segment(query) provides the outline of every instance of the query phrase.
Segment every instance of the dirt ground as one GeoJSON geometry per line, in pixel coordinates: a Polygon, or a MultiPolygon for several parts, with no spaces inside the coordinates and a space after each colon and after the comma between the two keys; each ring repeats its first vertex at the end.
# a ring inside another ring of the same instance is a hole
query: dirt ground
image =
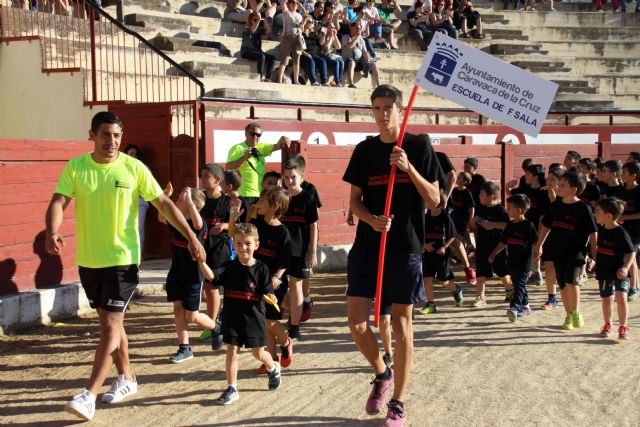
{"type": "MultiPolygon", "coordinates": [[[[409,426],[447,425],[639,425],[640,372],[637,361],[640,335],[632,335],[632,341],[620,344],[614,339],[602,339],[596,336],[602,323],[599,297],[593,280],[584,290],[585,327],[577,331],[562,332],[563,309],[546,312],[538,309],[515,325],[508,322],[501,290],[495,283],[488,289],[489,306],[477,310],[469,306],[474,291],[467,286],[465,307],[454,308],[451,297],[440,289],[437,315],[415,316],[415,362],[406,400],[409,426]]],[[[295,362],[284,372],[282,388],[268,392],[266,377],[255,374],[256,362],[246,350],[240,357],[239,387],[242,399],[226,408],[212,403],[225,387],[224,352],[212,353],[209,344],[197,341],[198,329],[191,333],[196,358],[181,364],[169,364],[168,357],[176,348],[171,308],[160,291],[152,292],[132,304],[126,320],[132,364],[140,385],[137,395],[116,405],[98,404],[94,425],[133,426],[215,425],[220,426],[380,426],[385,414],[370,418],[363,410],[370,387],[370,370],[352,342],[345,320],[346,307],[344,293],[346,281],[345,274],[317,275],[313,279],[314,317],[302,327],[302,341],[295,347],[295,362]]],[[[64,326],[39,328],[0,338],[0,424],[65,426],[80,422],[61,410],[68,399],[86,385],[97,340],[97,318],[91,317],[65,322],[64,326]]],[[[537,308],[546,298],[544,287],[531,287],[532,305],[537,308]]],[[[638,304],[631,304],[630,332],[639,330],[638,304]]],[[[159,270],[155,281],[163,279],[159,270]]]]}

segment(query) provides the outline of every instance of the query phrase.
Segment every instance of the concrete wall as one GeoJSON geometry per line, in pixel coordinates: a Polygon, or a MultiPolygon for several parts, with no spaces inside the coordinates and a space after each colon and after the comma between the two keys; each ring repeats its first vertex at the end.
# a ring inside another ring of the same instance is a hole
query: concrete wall
{"type": "Polygon", "coordinates": [[[21,138],[75,140],[87,139],[91,119],[95,113],[107,110],[104,106],[90,108],[83,105],[83,81],[80,73],[54,73],[47,75],[42,72],[41,55],[41,42],[37,40],[4,43],[0,48],[0,119],[1,138],[21,138]]]}

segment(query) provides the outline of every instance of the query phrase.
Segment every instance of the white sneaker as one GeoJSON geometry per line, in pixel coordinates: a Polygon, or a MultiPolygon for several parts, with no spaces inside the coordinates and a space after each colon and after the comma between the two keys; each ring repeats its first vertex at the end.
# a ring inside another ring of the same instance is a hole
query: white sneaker
{"type": "Polygon", "coordinates": [[[102,402],[107,403],[114,403],[118,402],[122,400],[126,397],[135,394],[137,391],[137,383],[135,375],[134,375],[132,380],[126,380],[124,374],[120,374],[113,382],[110,390],[102,395],[102,402]]]}
{"type": "Polygon", "coordinates": [[[94,417],[95,413],[95,398],[87,389],[83,389],[81,393],[73,397],[73,399],[66,404],[64,409],[65,411],[85,420],[90,420],[94,417]]]}

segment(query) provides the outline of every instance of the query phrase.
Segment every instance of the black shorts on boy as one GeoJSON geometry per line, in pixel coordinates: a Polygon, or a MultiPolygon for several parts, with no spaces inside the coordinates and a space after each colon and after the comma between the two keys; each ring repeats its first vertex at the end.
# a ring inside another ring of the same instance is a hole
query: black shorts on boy
{"type": "Polygon", "coordinates": [[[435,277],[438,281],[443,282],[454,279],[454,275],[449,262],[449,255],[440,255],[434,252],[427,252],[425,251],[423,255],[422,272],[424,277],[435,277]]]}
{"type": "Polygon", "coordinates": [[[79,274],[81,283],[89,301],[91,308],[95,309],[99,308],[111,312],[125,312],[139,282],[138,274],[139,270],[137,265],[128,265],[126,266],[117,266],[101,268],[97,268],[79,267],[79,274]]]}

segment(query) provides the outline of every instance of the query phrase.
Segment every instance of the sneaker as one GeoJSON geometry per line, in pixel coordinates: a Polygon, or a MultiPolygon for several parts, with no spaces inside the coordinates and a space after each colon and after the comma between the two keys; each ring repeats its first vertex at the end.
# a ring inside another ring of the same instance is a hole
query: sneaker
{"type": "MultiPolygon", "coordinates": [[[[261,365],[260,367],[256,369],[256,372],[259,374],[266,374],[267,372],[267,370],[266,365],[262,364],[261,365]]],[[[279,361],[278,357],[274,358],[274,361],[279,361]]]]}
{"type": "Polygon", "coordinates": [[[539,271],[534,271],[531,276],[529,282],[537,286],[541,286],[544,283],[541,272],[539,271]]]}
{"type": "Polygon", "coordinates": [[[517,310],[513,309],[509,309],[508,311],[507,309],[507,316],[510,322],[516,322],[517,318],[519,317],[518,314],[517,310]]]}
{"type": "Polygon", "coordinates": [[[226,405],[230,404],[239,399],[239,391],[235,388],[229,385],[226,390],[223,392],[219,398],[215,400],[215,403],[219,405],[226,405]]]}
{"type": "Polygon", "coordinates": [[[286,368],[290,366],[293,360],[293,352],[294,344],[293,340],[289,339],[288,338],[288,343],[285,347],[281,347],[281,355],[280,360],[281,366],[286,368]]]}
{"type": "Polygon", "coordinates": [[[268,386],[269,390],[274,390],[278,388],[281,384],[281,366],[278,362],[274,362],[275,366],[272,372],[267,371],[268,379],[268,386]]]}
{"type": "Polygon", "coordinates": [[[484,296],[477,296],[472,304],[473,307],[479,307],[484,306],[487,304],[484,296]]]}
{"type": "Polygon", "coordinates": [[[419,313],[422,314],[431,314],[436,313],[437,310],[436,307],[435,303],[431,302],[427,302],[423,308],[419,309],[419,313]]]}
{"type": "Polygon", "coordinates": [[[381,412],[386,400],[386,395],[393,382],[393,370],[390,370],[391,374],[390,374],[388,379],[384,380],[378,380],[374,378],[371,383],[373,386],[370,394],[367,400],[366,405],[366,410],[367,414],[371,415],[375,415],[381,412]]]}
{"type": "Polygon", "coordinates": [[[135,394],[137,391],[137,383],[135,375],[134,375],[132,380],[126,380],[124,374],[120,374],[113,382],[111,386],[110,390],[102,395],[102,402],[107,403],[114,403],[118,402],[122,400],[126,397],[135,394]]]}
{"type": "Polygon", "coordinates": [[[587,284],[587,275],[583,276],[579,279],[577,284],[580,286],[583,286],[587,284]]]}
{"type": "Polygon", "coordinates": [[[471,267],[467,268],[465,268],[465,274],[468,286],[473,286],[477,283],[475,270],[471,267]]]}
{"type": "Polygon", "coordinates": [[[638,301],[638,298],[640,294],[638,288],[632,288],[634,289],[629,289],[628,298],[628,302],[633,302],[638,301]]]}
{"type": "Polygon", "coordinates": [[[291,340],[295,342],[299,341],[300,339],[300,332],[299,327],[294,326],[290,326],[288,330],[288,335],[291,340]]]}
{"type": "Polygon", "coordinates": [[[393,399],[388,402],[388,409],[384,424],[385,427],[403,427],[405,422],[406,412],[402,402],[393,399]]]}
{"type": "Polygon", "coordinates": [[[513,289],[508,289],[510,290],[505,290],[505,297],[504,302],[511,302],[513,295],[513,289]]]}
{"type": "Polygon", "coordinates": [[[190,346],[186,350],[182,350],[180,349],[174,354],[168,358],[174,363],[181,363],[185,361],[189,360],[193,358],[193,352],[190,346]]]}
{"type": "Polygon", "coordinates": [[[620,326],[618,330],[618,339],[621,340],[628,340],[629,338],[629,329],[627,326],[623,325],[624,326],[620,326]]]}
{"type": "Polygon", "coordinates": [[[388,353],[385,353],[383,356],[383,360],[386,366],[390,368],[393,366],[393,360],[392,356],[388,353]]]}
{"type": "Polygon", "coordinates": [[[541,307],[542,309],[547,310],[551,310],[558,307],[558,303],[557,299],[553,298],[549,298],[541,307]]]}
{"type": "Polygon", "coordinates": [[[579,328],[584,326],[584,321],[582,313],[578,310],[574,310],[571,314],[572,319],[574,328],[579,328]]]}
{"type": "Polygon", "coordinates": [[[300,320],[301,322],[305,322],[307,321],[311,318],[312,314],[313,305],[313,301],[308,302],[304,301],[303,304],[303,308],[300,320]]]}
{"type": "Polygon", "coordinates": [[[572,317],[571,315],[567,315],[565,318],[565,320],[562,326],[562,329],[567,330],[571,330],[574,328],[573,323],[572,317]]]}
{"type": "Polygon", "coordinates": [[[209,329],[204,329],[198,338],[198,339],[202,341],[206,341],[212,338],[212,331],[209,329]]]}
{"type": "Polygon", "coordinates": [[[613,327],[610,323],[606,323],[608,324],[603,325],[600,332],[599,336],[603,338],[605,338],[610,337],[613,333],[613,327]]]}
{"type": "Polygon", "coordinates": [[[80,394],[74,396],[72,400],[67,403],[64,408],[65,411],[85,420],[90,420],[94,417],[95,413],[95,399],[87,389],[83,389],[80,394]]]}
{"type": "Polygon", "coordinates": [[[522,307],[522,308],[518,313],[518,317],[523,317],[527,315],[531,314],[532,311],[530,305],[526,304],[528,305],[522,307]]]}
{"type": "Polygon", "coordinates": [[[224,346],[223,335],[219,332],[213,332],[211,336],[211,347],[213,351],[217,351],[218,350],[224,346]]]}
{"type": "Polygon", "coordinates": [[[464,297],[463,293],[462,288],[458,286],[456,291],[453,296],[454,297],[455,305],[456,307],[460,307],[462,306],[464,301],[464,297]]]}

